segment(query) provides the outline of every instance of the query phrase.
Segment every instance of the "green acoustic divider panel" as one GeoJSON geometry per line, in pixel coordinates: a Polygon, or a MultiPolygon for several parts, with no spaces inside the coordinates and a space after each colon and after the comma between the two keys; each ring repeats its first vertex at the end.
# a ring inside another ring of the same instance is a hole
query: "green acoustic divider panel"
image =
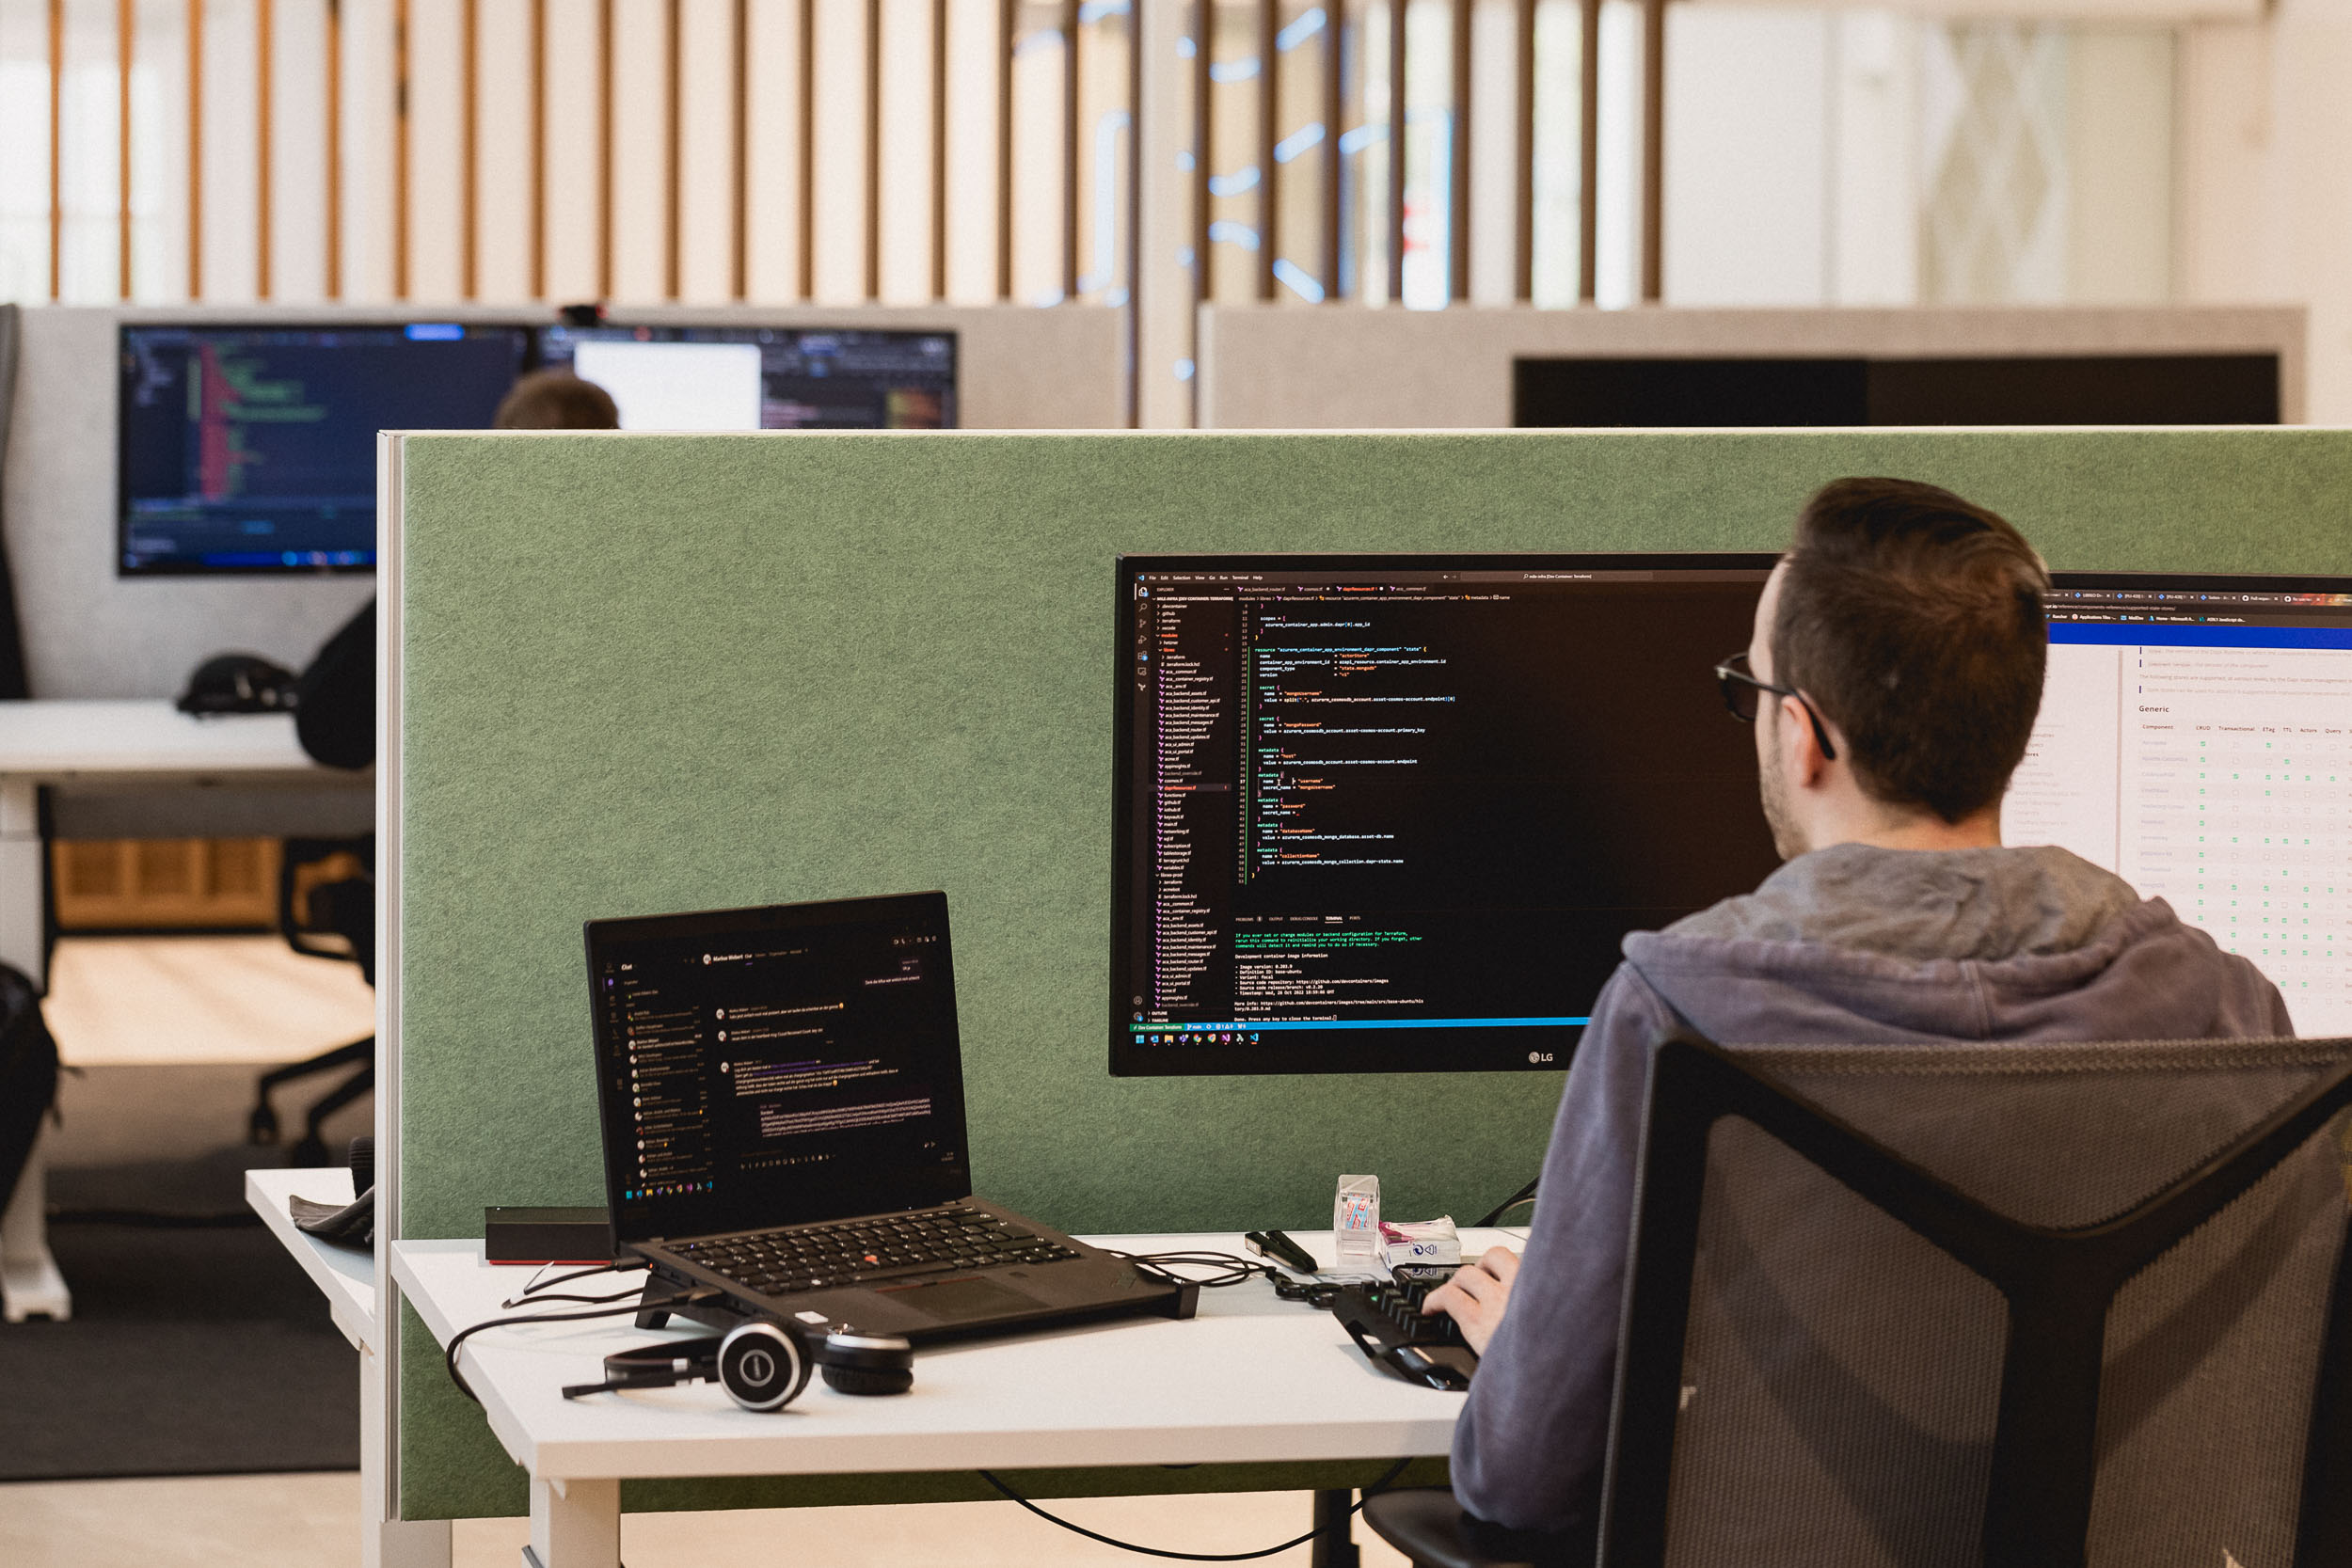
{"type": "MultiPolygon", "coordinates": [[[[616,436],[427,436],[404,440],[401,1189],[407,1235],[477,1235],[484,1205],[597,1202],[601,1190],[580,923],[596,917],[944,887],[953,910],[977,1183],[984,1194],[1073,1230],[1151,1230],[1322,1225],[1339,1171],[1379,1171],[1392,1214],[1478,1214],[1533,1173],[1558,1098],[1556,1074],[1113,1081],[1106,1072],[1113,556],[1200,550],[1694,549],[1778,547],[1804,495],[1839,473],[1893,473],[1943,483],[2011,516],[2058,566],[2293,571],[2344,569],[2352,433],[2271,430],[2189,432],[616,436]]],[[[411,1517],[505,1510],[519,1497],[471,1412],[442,1397],[436,1356],[405,1357],[404,1509],[411,1517]]]]}

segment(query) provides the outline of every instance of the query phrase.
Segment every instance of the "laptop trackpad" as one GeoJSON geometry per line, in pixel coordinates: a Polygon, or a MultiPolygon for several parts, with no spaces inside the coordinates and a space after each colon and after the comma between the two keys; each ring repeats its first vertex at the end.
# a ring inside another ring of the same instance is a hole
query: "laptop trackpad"
{"type": "Polygon", "coordinates": [[[892,1301],[942,1321],[957,1321],[976,1316],[1023,1312],[1045,1305],[1031,1296],[987,1279],[968,1278],[898,1289],[888,1292],[892,1301]]]}

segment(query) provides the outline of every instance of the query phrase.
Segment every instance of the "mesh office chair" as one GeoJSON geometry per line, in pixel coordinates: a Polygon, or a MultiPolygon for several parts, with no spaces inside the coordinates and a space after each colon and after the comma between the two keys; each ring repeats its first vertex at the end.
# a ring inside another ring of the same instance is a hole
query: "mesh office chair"
{"type": "MultiPolygon", "coordinates": [[[[374,958],[373,839],[286,839],[280,867],[278,912],[281,934],[295,951],[310,956],[358,963],[372,989],[374,958]],[[305,868],[325,868],[330,875],[305,879],[305,868]],[[338,857],[345,858],[344,875],[333,875],[338,857]],[[348,862],[357,862],[358,875],[350,875],[348,862]]],[[[375,1039],[371,1036],[260,1075],[248,1129],[249,1142],[265,1146],[278,1142],[281,1126],[270,1095],[280,1085],[302,1078],[346,1069],[356,1069],[307,1111],[305,1133],[290,1152],[293,1165],[319,1167],[330,1163],[321,1128],[335,1112],[373,1089],[375,1039]]]]}
{"type": "MultiPolygon", "coordinates": [[[[1722,1050],[1686,1037],[1661,1045],[1655,1060],[1601,1533],[1600,1562],[1698,1568],[1888,1564],[2015,1568],[2169,1564],[2214,1568],[2352,1563],[2352,1259],[2345,1243],[2352,1040],[1722,1050]]],[[[1373,1498],[1366,1520],[1417,1562],[1456,1568],[1494,1563],[1447,1492],[1373,1498]]]]}

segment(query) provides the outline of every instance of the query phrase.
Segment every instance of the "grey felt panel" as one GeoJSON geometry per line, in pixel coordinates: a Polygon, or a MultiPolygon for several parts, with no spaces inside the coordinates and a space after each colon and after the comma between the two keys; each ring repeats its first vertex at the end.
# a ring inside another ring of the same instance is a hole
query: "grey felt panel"
{"type": "MultiPolygon", "coordinates": [[[[1557,1075],[1112,1081],[1106,1072],[1112,557],[1120,551],[1776,548],[1804,495],[1838,473],[1895,473],[1944,483],[2010,515],[2058,566],[2281,571],[2344,570],[2352,433],[2296,430],[2188,432],[617,436],[422,436],[405,440],[402,1207],[412,1237],[478,1235],[483,1205],[596,1202],[601,1191],[579,926],[585,918],[944,887],[954,913],[977,1183],[983,1194],[1074,1230],[1322,1225],[1339,1171],[1379,1171],[1392,1214],[1475,1216],[1534,1169],[1558,1096],[1557,1075]]],[[[419,1389],[436,1358],[410,1354],[405,1367],[404,1507],[429,1515],[473,1465],[479,1418],[419,1389]]]]}

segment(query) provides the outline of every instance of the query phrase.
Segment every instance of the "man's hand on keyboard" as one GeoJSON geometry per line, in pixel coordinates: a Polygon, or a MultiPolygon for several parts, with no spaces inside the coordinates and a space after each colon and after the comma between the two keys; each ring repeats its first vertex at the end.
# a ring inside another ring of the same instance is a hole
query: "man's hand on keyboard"
{"type": "Polygon", "coordinates": [[[1447,1283],[1429,1294],[1422,1307],[1423,1313],[1444,1311],[1454,1319],[1470,1347],[1483,1354],[1507,1307],[1511,1287],[1519,1264],[1518,1255],[1504,1247],[1493,1247],[1475,1260],[1462,1266],[1447,1283]]]}

